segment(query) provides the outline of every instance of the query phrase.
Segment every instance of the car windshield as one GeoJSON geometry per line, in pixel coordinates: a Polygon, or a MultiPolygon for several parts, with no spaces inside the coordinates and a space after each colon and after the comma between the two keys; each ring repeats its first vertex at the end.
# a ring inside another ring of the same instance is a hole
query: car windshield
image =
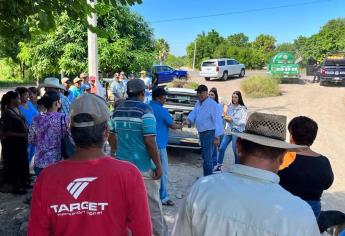
{"type": "Polygon", "coordinates": [[[339,65],[341,66],[345,66],[345,60],[326,60],[325,62],[325,66],[335,66],[339,65]]]}
{"type": "Polygon", "coordinates": [[[179,94],[169,93],[166,97],[166,103],[164,104],[173,105],[180,105],[194,107],[197,100],[197,97],[194,95],[183,94],[179,94]]]}
{"type": "Polygon", "coordinates": [[[216,66],[216,62],[212,61],[206,61],[202,63],[202,66],[206,67],[207,66],[216,66]]]}

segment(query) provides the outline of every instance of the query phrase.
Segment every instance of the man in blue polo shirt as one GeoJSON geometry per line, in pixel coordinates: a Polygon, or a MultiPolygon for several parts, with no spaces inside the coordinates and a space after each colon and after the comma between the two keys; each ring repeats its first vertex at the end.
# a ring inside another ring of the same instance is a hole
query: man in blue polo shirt
{"type": "Polygon", "coordinates": [[[162,164],[162,172],[163,172],[161,180],[160,193],[160,198],[163,205],[174,206],[175,204],[170,198],[169,200],[169,195],[167,191],[168,175],[168,159],[166,147],[168,143],[169,128],[176,129],[182,129],[182,124],[176,124],[166,108],[163,107],[163,105],[166,101],[166,92],[164,88],[158,87],[153,90],[152,95],[153,100],[149,103],[154,113],[156,120],[156,126],[157,136],[156,141],[157,143],[159,156],[162,164]]]}
{"type": "Polygon", "coordinates": [[[117,157],[118,159],[128,161],[134,164],[140,171],[144,180],[147,192],[153,230],[153,234],[159,236],[168,236],[168,229],[163,214],[162,204],[159,195],[159,180],[162,174],[162,169],[156,142],[156,121],[151,108],[148,104],[143,103],[145,96],[145,85],[143,81],[138,79],[132,79],[127,84],[127,92],[128,98],[116,108],[109,122],[109,143],[111,147],[112,155],[117,157]]]}

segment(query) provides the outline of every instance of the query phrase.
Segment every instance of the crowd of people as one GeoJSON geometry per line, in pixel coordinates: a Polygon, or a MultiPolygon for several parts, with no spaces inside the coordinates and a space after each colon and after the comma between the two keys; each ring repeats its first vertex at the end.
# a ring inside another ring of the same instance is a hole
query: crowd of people
{"type": "Polygon", "coordinates": [[[176,123],[164,106],[167,93],[146,75],[146,71],[141,71],[141,77],[127,79],[124,72],[115,73],[111,88],[114,100],[121,100],[114,111],[110,111],[106,100],[97,94],[96,78],[83,73],[72,81],[68,78],[47,78],[39,88],[18,88],[5,94],[1,100],[1,134],[4,188],[15,194],[24,194],[32,187],[29,167],[33,160],[34,174],[38,176],[34,186],[28,230],[28,235],[129,235],[168,235],[168,228],[164,217],[162,205],[171,206],[175,205],[168,192],[168,151],[169,129],[182,129],[186,126],[194,125],[198,132],[202,148],[203,176],[194,183],[179,209],[172,234],[177,236],[190,235],[319,235],[317,220],[320,214],[322,193],[331,186],[334,178],[329,159],[310,148],[316,138],[318,129],[317,123],[310,118],[302,116],[296,117],[288,124],[285,116],[254,112],[250,113],[245,105],[240,91],[233,91],[230,104],[221,104],[216,87],[210,90],[204,85],[199,85],[196,91],[198,100],[193,110],[182,124],[176,123]],[[65,161],[62,155],[62,139],[70,135],[76,148],[74,154],[65,161]],[[230,142],[234,159],[229,172],[225,172],[223,166],[226,151],[230,142]],[[110,147],[110,155],[104,154],[104,146],[107,141],[110,147]],[[285,142],[287,127],[290,134],[290,142],[285,142]],[[40,88],[44,88],[45,93],[40,96],[40,88]]]}

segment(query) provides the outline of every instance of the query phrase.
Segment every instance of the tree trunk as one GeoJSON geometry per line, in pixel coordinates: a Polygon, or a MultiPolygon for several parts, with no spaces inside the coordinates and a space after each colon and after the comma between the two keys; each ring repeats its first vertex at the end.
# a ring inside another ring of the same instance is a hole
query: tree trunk
{"type": "Polygon", "coordinates": [[[21,71],[22,80],[25,80],[25,63],[23,62],[24,63],[20,63],[21,71]]]}

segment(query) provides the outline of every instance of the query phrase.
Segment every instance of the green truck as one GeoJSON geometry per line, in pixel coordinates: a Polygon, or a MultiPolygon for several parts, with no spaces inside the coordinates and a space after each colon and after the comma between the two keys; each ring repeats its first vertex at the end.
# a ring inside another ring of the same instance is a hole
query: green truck
{"type": "Polygon", "coordinates": [[[299,65],[295,62],[295,58],[293,54],[288,52],[280,52],[274,56],[270,61],[268,65],[268,73],[273,76],[289,81],[295,81],[299,79],[300,77],[300,69],[299,65]]]}

